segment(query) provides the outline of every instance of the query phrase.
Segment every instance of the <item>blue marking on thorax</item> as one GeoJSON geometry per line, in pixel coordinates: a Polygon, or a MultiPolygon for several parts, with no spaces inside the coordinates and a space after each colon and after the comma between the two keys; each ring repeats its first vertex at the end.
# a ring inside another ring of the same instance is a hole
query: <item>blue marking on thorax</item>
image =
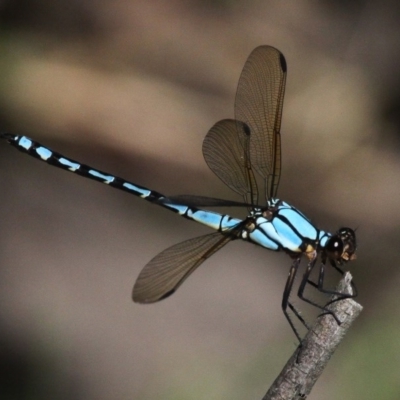
{"type": "Polygon", "coordinates": [[[292,208],[282,208],[284,209],[279,209],[278,214],[284,216],[293,226],[299,233],[303,238],[307,238],[314,241],[317,239],[317,235],[318,231],[301,213],[296,210],[292,208]]]}
{"type": "Polygon", "coordinates": [[[125,182],[122,186],[134,192],[140,193],[140,197],[144,198],[148,197],[151,193],[151,191],[147,189],[141,189],[138,187],[130,183],[125,182]]]}
{"type": "Polygon", "coordinates": [[[276,229],[272,224],[270,221],[263,217],[258,217],[256,220],[257,230],[259,230],[270,239],[276,243],[283,245],[282,240],[282,238],[276,230],[276,229]]]}
{"type": "Polygon", "coordinates": [[[267,201],[269,207],[273,207],[277,205],[280,201],[283,206],[289,206],[286,202],[279,200],[281,199],[276,198],[272,198],[268,200],[268,203],[267,201]]]}
{"type": "Polygon", "coordinates": [[[332,235],[327,232],[321,231],[320,232],[319,237],[320,245],[323,249],[326,246],[327,242],[330,238],[332,235]]]}
{"type": "Polygon", "coordinates": [[[274,227],[279,238],[279,242],[281,243],[283,247],[294,252],[300,251],[300,247],[303,242],[303,240],[288,224],[283,221],[278,217],[276,217],[270,222],[274,227]]]}
{"type": "Polygon", "coordinates": [[[268,237],[263,231],[259,229],[256,229],[248,234],[249,238],[255,243],[265,248],[273,250],[277,250],[279,249],[279,245],[268,237]]]}
{"type": "Polygon", "coordinates": [[[69,170],[73,172],[79,169],[81,164],[73,162],[65,158],[61,157],[60,156],[59,160],[58,160],[60,164],[67,166],[69,170]]]}
{"type": "Polygon", "coordinates": [[[30,139],[24,136],[22,136],[18,141],[18,145],[22,147],[27,150],[29,150],[31,147],[33,143],[30,139]]]}
{"type": "Polygon", "coordinates": [[[39,155],[42,160],[47,161],[52,156],[53,152],[46,148],[41,146],[35,149],[36,153],[39,155]]]}

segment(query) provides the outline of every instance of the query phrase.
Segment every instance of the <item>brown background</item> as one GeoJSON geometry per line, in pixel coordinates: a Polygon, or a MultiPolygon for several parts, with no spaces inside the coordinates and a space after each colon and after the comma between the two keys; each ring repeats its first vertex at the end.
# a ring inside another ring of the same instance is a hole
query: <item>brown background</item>
{"type": "MultiPolygon", "coordinates": [[[[197,194],[237,199],[207,168],[201,153],[202,138],[216,120],[233,117],[234,95],[240,72],[251,50],[261,44],[270,44],[283,51],[289,67],[282,128],[283,170],[279,196],[298,207],[321,228],[332,231],[343,225],[358,228],[358,261],[350,263],[365,311],[348,334],[309,399],[398,399],[400,391],[399,243],[400,153],[400,60],[399,7],[397,1],[139,1],[0,1],[1,34],[0,93],[2,129],[29,136],[70,157],[166,194],[197,194]]],[[[151,306],[135,305],[130,298],[132,286],[143,265],[164,248],[209,230],[134,197],[50,167],[15,151],[4,142],[0,143],[0,312],[1,390],[11,398],[104,399],[260,399],[295,347],[295,338],[281,312],[280,303],[290,258],[239,242],[232,243],[209,260],[169,299],[151,306]]],[[[301,305],[310,321],[316,313],[301,305]]]]}

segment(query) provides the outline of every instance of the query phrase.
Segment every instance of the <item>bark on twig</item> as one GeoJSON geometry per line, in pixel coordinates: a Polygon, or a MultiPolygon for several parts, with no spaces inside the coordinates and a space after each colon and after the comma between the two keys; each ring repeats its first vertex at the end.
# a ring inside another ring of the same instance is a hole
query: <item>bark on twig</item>
{"type": "MultiPolygon", "coordinates": [[[[345,335],[350,326],[362,310],[362,306],[352,299],[346,299],[334,303],[326,308],[333,311],[342,323],[338,325],[334,318],[330,315],[325,315],[318,318],[302,342],[302,347],[296,350],[262,400],[295,400],[306,399],[312,388],[328,362],[338,345],[345,335]]],[[[339,283],[337,290],[342,293],[348,293],[352,294],[351,282],[352,276],[348,271],[339,283]]]]}

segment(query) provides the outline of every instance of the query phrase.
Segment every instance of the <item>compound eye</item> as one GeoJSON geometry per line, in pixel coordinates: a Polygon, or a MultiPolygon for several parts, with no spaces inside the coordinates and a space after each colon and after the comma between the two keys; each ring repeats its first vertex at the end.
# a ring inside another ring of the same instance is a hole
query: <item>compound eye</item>
{"type": "Polygon", "coordinates": [[[328,241],[326,247],[326,251],[329,258],[338,260],[341,259],[342,253],[343,255],[344,245],[342,239],[337,235],[333,235],[328,241]]]}

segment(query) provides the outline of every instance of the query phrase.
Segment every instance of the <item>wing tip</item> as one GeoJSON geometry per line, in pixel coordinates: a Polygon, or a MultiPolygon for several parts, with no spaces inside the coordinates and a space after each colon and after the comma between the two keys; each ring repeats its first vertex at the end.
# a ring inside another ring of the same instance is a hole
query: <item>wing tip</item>
{"type": "Polygon", "coordinates": [[[279,59],[282,71],[285,73],[287,72],[287,65],[286,60],[284,56],[280,51],[279,54],[279,59]]]}
{"type": "Polygon", "coordinates": [[[142,293],[137,293],[134,288],[132,298],[135,303],[142,304],[149,304],[157,302],[162,300],[172,295],[175,291],[175,289],[171,289],[171,290],[157,297],[149,297],[142,293]]]}

